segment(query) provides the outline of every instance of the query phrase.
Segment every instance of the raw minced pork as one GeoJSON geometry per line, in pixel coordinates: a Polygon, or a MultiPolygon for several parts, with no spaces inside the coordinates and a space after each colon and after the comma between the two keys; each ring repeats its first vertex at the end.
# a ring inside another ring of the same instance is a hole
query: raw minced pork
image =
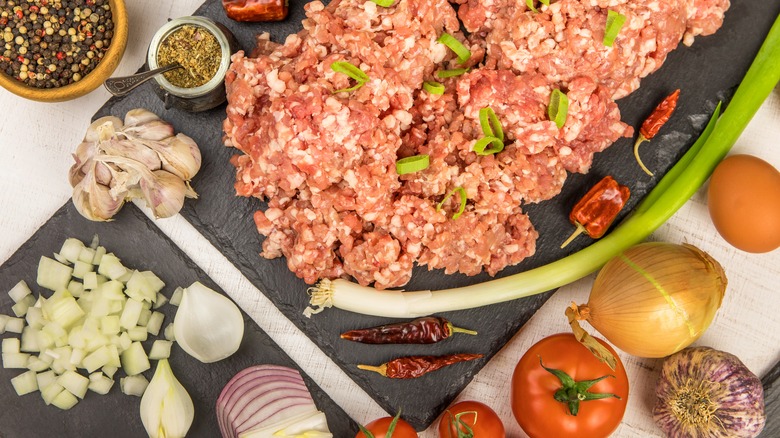
{"type": "Polygon", "coordinates": [[[554,198],[560,191],[568,172],[588,172],[594,154],[634,131],[622,121],[614,99],[635,90],[640,79],[659,67],[667,55],[681,40],[689,44],[694,35],[711,33],[719,27],[728,0],[560,0],[533,13],[519,0],[466,0],[457,11],[445,0],[400,0],[385,9],[368,0],[334,0],[327,7],[316,0],[307,4],[303,30],[277,45],[264,33],[250,57],[241,52],[234,55],[226,82],[229,102],[224,128],[226,145],[244,152],[231,158],[237,170],[236,194],[267,199],[267,208],[253,215],[258,232],[265,236],[261,255],[267,258],[285,257],[290,270],[310,284],[319,279],[352,276],[362,284],[382,288],[402,286],[410,280],[414,263],[451,273],[477,274],[483,271],[493,274],[534,254],[537,233],[521,206],[554,198]],[[504,151],[482,157],[473,152],[474,143],[483,136],[478,112],[487,106],[494,110],[506,134],[504,151]],[[439,70],[462,67],[451,51],[435,40],[446,31],[471,49],[468,73],[445,80],[436,79],[439,70]],[[605,48],[601,42],[607,7],[629,17],[613,48],[605,48]],[[547,107],[553,90],[563,89],[570,101],[566,123],[560,130],[547,116],[547,107]],[[346,75],[330,69],[336,61],[348,62],[364,71],[370,79],[354,92],[334,92],[356,84],[346,75]],[[395,164],[399,158],[427,153],[430,166],[421,172],[397,175],[395,164]],[[438,95],[421,90],[424,80],[444,83],[445,93],[438,95]],[[468,198],[464,212],[454,219],[461,203],[460,188],[468,198]],[[470,35],[461,34],[458,13],[470,35]]]}

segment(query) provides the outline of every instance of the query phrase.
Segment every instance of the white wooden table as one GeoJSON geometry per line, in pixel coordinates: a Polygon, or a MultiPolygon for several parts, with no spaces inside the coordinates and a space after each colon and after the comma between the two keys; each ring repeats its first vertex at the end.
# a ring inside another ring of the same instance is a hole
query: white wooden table
{"type": "MultiPolygon", "coordinates": [[[[71,154],[82,138],[92,116],[110,96],[101,88],[80,99],[64,103],[46,104],[27,101],[0,88],[0,264],[8,259],[72,194],[66,176],[72,162],[71,154]]],[[[690,243],[708,252],[724,266],[729,279],[729,286],[722,306],[711,327],[696,344],[710,346],[736,354],[754,372],[761,377],[780,359],[780,250],[758,255],[744,253],[731,247],[718,236],[707,214],[705,190],[701,190],[669,221],[653,234],[652,240],[690,243]]],[[[168,235],[256,320],[259,324],[354,420],[364,423],[387,414],[290,322],[181,216],[155,222],[168,235]]],[[[509,437],[525,437],[511,414],[508,386],[515,364],[528,348],[544,336],[569,330],[562,312],[570,301],[587,302],[592,276],[560,289],[475,378],[458,398],[483,401],[497,411],[505,423],[509,437]]],[[[131,25],[131,34],[125,55],[115,75],[132,74],[142,65],[148,43],[154,31],[170,18],[189,15],[203,0],[130,0],[127,4],[131,25]]],[[[661,362],[621,354],[630,379],[631,392],[625,417],[615,436],[624,437],[661,436],[651,417],[655,384],[661,362]]],[[[780,168],[780,91],[778,87],[731,151],[756,155],[780,168]]],[[[435,430],[420,433],[420,437],[436,437],[435,430]]]]}

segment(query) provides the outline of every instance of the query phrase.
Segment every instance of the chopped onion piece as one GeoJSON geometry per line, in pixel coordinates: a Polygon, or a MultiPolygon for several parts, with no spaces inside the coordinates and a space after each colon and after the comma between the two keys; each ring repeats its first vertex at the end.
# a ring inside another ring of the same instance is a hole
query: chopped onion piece
{"type": "Polygon", "coordinates": [[[24,326],[24,319],[20,318],[10,317],[6,320],[5,331],[13,333],[22,333],[24,326]]]}
{"type": "Polygon", "coordinates": [[[7,315],[0,314],[0,334],[1,334],[5,333],[6,329],[6,325],[10,317],[7,315]]]}
{"type": "Polygon", "coordinates": [[[171,349],[173,342],[165,340],[155,340],[150,351],[149,356],[149,360],[157,360],[169,358],[171,349]]]}
{"type": "Polygon", "coordinates": [[[84,247],[83,243],[79,239],[73,238],[67,238],[64,242],[59,252],[59,254],[71,263],[75,263],[79,258],[81,251],[84,247]]]}
{"type": "Polygon", "coordinates": [[[36,379],[39,390],[41,390],[56,382],[58,377],[52,370],[49,370],[44,372],[40,372],[36,374],[36,379]]]}
{"type": "Polygon", "coordinates": [[[120,317],[117,315],[109,315],[100,319],[100,329],[102,334],[109,335],[114,335],[120,333],[120,317]]]}
{"type": "Polygon", "coordinates": [[[84,292],[84,288],[83,283],[73,280],[68,284],[67,288],[70,293],[76,298],[79,298],[82,294],[84,292]]]}
{"type": "Polygon", "coordinates": [[[80,251],[78,261],[81,261],[85,263],[91,263],[94,259],[95,250],[89,247],[85,247],[80,251]]]}
{"type": "Polygon", "coordinates": [[[26,352],[40,352],[40,349],[38,345],[38,335],[39,331],[30,326],[26,326],[23,330],[21,336],[21,351],[26,352]]]}
{"type": "Polygon", "coordinates": [[[174,306],[179,306],[181,302],[183,295],[184,289],[180,287],[177,287],[174,291],[170,300],[169,303],[174,306]]]}
{"type": "Polygon", "coordinates": [[[6,338],[2,340],[2,354],[9,353],[20,353],[20,339],[16,338],[6,338]]]}
{"type": "Polygon", "coordinates": [[[125,394],[139,397],[143,396],[144,393],[149,384],[149,382],[144,376],[139,374],[126,377],[120,379],[120,385],[121,391],[125,394]]]}
{"type": "Polygon", "coordinates": [[[106,366],[105,366],[101,368],[101,370],[104,374],[110,378],[114,378],[113,377],[118,369],[118,367],[106,366]]]}
{"type": "Polygon", "coordinates": [[[83,399],[87,391],[89,383],[89,379],[74,371],[67,371],[57,379],[57,383],[72,394],[80,399],[83,399]]]}
{"type": "Polygon", "coordinates": [[[143,310],[143,306],[141,302],[131,298],[125,303],[125,306],[120,318],[120,325],[122,328],[129,329],[136,327],[142,310],[143,310]]]}
{"type": "Polygon", "coordinates": [[[37,280],[37,284],[42,287],[53,291],[57,291],[66,288],[71,279],[73,269],[50,258],[42,256],[38,265],[37,280]]]}
{"type": "Polygon", "coordinates": [[[50,405],[59,394],[64,391],[64,388],[55,382],[43,387],[39,388],[41,392],[41,395],[46,405],[50,405]]]}
{"type": "Polygon", "coordinates": [[[99,348],[90,354],[85,357],[82,361],[82,366],[86,369],[89,374],[104,366],[108,364],[111,359],[110,353],[107,347],[104,346],[99,348]]]}
{"type": "Polygon", "coordinates": [[[133,344],[121,354],[121,365],[123,369],[128,376],[136,375],[151,368],[148,358],[140,342],[133,342],[133,344]]]}
{"type": "Polygon", "coordinates": [[[89,272],[93,272],[94,266],[90,263],[84,262],[79,260],[74,263],[73,270],[73,277],[80,279],[83,279],[84,275],[89,272]]]}
{"type": "Polygon", "coordinates": [[[127,334],[132,341],[143,341],[147,340],[148,336],[148,331],[146,327],[137,326],[127,330],[127,334]]]}
{"type": "MultiPolygon", "coordinates": [[[[129,271],[121,263],[120,259],[113,254],[109,253],[104,255],[101,259],[100,263],[98,266],[98,273],[110,279],[115,280],[125,275],[129,271]]],[[[94,252],[90,255],[89,261],[93,260],[94,256],[94,252]]]]}
{"type": "Polygon", "coordinates": [[[35,304],[35,298],[31,295],[27,295],[19,301],[12,306],[12,310],[17,317],[21,317],[25,316],[29,308],[35,304]]]}
{"type": "Polygon", "coordinates": [[[24,280],[20,280],[11,290],[9,290],[8,294],[13,301],[17,303],[27,296],[31,296],[32,292],[31,291],[24,280]]]}
{"type": "Polygon", "coordinates": [[[163,294],[158,292],[155,300],[154,303],[153,309],[158,309],[168,302],[168,299],[163,294]]]}
{"type": "Polygon", "coordinates": [[[146,328],[149,333],[155,336],[157,336],[159,333],[163,323],[165,315],[162,313],[156,311],[152,313],[146,328]]]}
{"type": "MultiPolygon", "coordinates": [[[[50,363],[43,360],[38,356],[31,355],[28,359],[27,365],[27,369],[37,372],[44,372],[50,369],[50,363]]],[[[53,375],[53,370],[52,373],[53,375]]]]}
{"type": "Polygon", "coordinates": [[[20,396],[37,391],[38,389],[38,385],[36,377],[36,372],[32,371],[27,371],[11,379],[11,382],[18,396],[20,396]]]}
{"type": "Polygon", "coordinates": [[[171,341],[175,341],[175,339],[174,328],[173,323],[169,323],[166,327],[164,331],[164,335],[165,339],[171,341]]]}
{"type": "Polygon", "coordinates": [[[3,367],[7,369],[27,369],[27,365],[30,355],[26,353],[2,353],[3,367]]]}
{"type": "Polygon", "coordinates": [[[51,404],[63,410],[68,410],[74,406],[78,403],[78,399],[72,394],[68,390],[63,390],[54,398],[51,404]]]}
{"type": "Polygon", "coordinates": [[[141,313],[139,317],[137,325],[142,327],[146,327],[148,325],[150,318],[151,320],[152,311],[149,309],[142,309],[141,313]]]}
{"type": "Polygon", "coordinates": [[[114,380],[106,376],[100,372],[96,372],[89,375],[89,382],[88,389],[96,393],[103,395],[107,394],[110,390],[114,384],[114,380]]]}

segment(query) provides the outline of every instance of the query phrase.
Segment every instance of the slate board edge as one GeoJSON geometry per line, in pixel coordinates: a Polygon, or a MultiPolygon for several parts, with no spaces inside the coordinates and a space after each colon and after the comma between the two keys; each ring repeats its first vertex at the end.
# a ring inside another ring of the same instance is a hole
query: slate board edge
{"type": "Polygon", "coordinates": [[[770,371],[765,374],[762,379],[765,401],[765,410],[767,421],[764,429],[759,436],[762,438],[780,437],[780,361],[778,361],[770,371]]]}
{"type": "MultiPolygon", "coordinates": [[[[144,224],[147,230],[161,239],[168,242],[171,249],[185,265],[197,273],[199,280],[207,286],[221,290],[214,280],[209,276],[173,241],[158,227],[134,204],[130,203],[122,209],[127,210],[144,224]]],[[[324,399],[325,403],[331,404],[340,410],[350,422],[349,427],[351,432],[357,433],[359,429],[357,424],[307,373],[297,365],[293,359],[242,309],[241,310],[244,321],[254,325],[251,329],[264,334],[272,345],[282,357],[288,359],[289,363],[294,364],[301,375],[315,400],[324,399]]],[[[9,268],[22,261],[26,249],[34,244],[44,232],[42,231],[48,224],[61,216],[65,216],[73,200],[69,199],[54,212],[52,216],[41,225],[30,238],[25,241],[1,266],[9,268]]],[[[68,236],[62,236],[63,242],[68,236]]],[[[4,436],[0,431],[0,437],[4,436]]],[[[207,367],[208,363],[203,365],[207,367]]]]}

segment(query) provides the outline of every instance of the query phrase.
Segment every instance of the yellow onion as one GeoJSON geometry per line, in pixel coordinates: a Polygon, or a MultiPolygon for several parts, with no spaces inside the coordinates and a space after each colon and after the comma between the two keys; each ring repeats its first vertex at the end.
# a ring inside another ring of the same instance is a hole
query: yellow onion
{"type": "Polygon", "coordinates": [[[668,356],[688,346],[699,338],[710,325],[722,301],[728,281],[721,265],[706,253],[691,245],[663,243],[642,243],[632,247],[608,262],[597,275],[587,304],[569,308],[567,314],[576,334],[579,328],[576,320],[586,320],[615,346],[634,356],[655,358],[668,356]]]}

